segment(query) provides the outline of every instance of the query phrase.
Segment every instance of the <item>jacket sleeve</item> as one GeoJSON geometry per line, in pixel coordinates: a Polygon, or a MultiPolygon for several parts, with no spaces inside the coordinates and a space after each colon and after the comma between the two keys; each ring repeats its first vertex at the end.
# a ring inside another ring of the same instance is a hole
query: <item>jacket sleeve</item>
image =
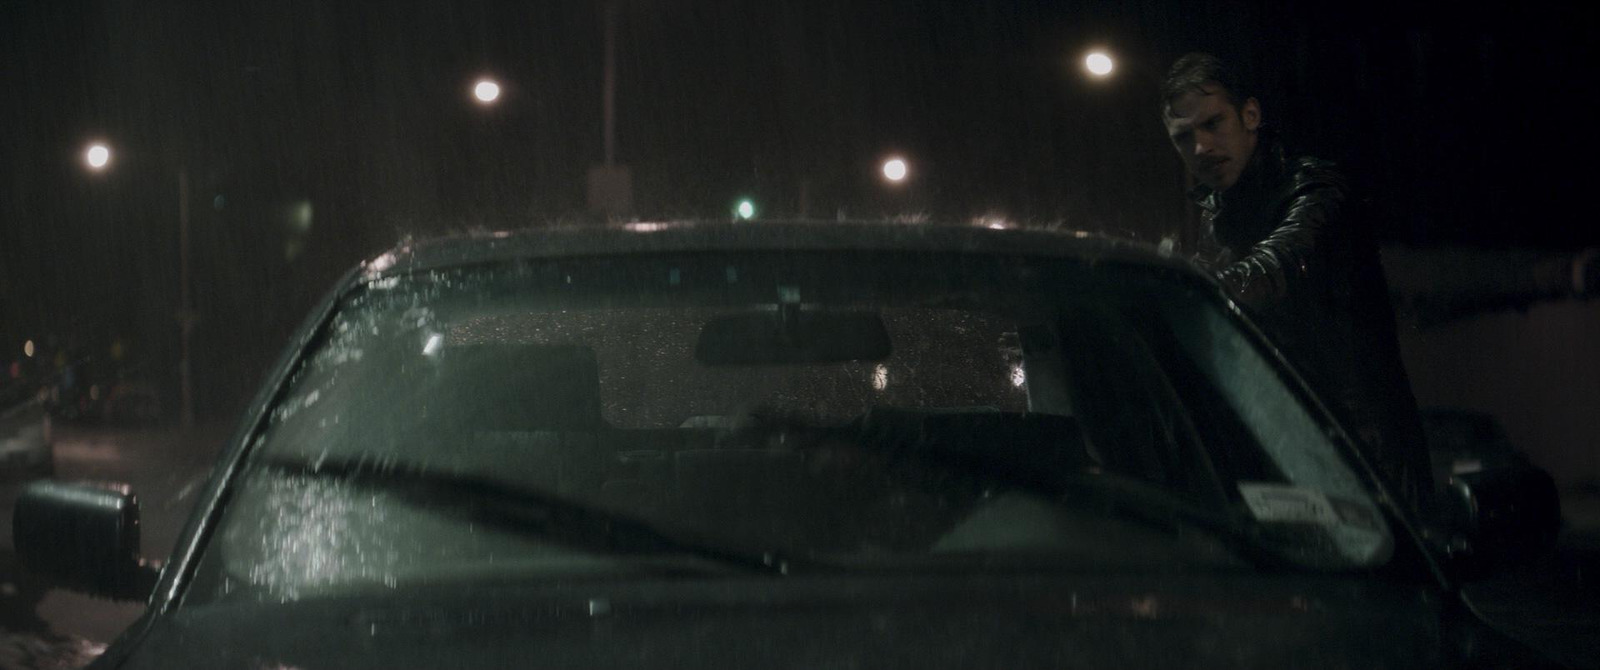
{"type": "Polygon", "coordinates": [[[1310,278],[1324,272],[1322,259],[1327,256],[1342,223],[1340,218],[1346,197],[1343,185],[1336,178],[1312,181],[1293,190],[1286,203],[1276,208],[1283,213],[1275,229],[1240,258],[1218,271],[1216,277],[1234,298],[1249,309],[1258,310],[1272,306],[1297,294],[1310,278]]]}

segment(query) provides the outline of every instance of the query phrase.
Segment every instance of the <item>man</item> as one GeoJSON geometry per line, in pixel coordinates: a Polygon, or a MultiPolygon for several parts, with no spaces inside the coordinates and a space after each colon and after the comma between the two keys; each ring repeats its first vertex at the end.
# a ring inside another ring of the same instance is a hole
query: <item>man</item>
{"type": "Polygon", "coordinates": [[[1430,510],[1433,483],[1419,416],[1398,351],[1395,322],[1385,280],[1366,217],[1331,163],[1312,158],[1290,158],[1263,121],[1261,106],[1222,60],[1207,54],[1189,54],[1176,61],[1162,87],[1163,119],[1170,140],[1199,184],[1190,194],[1203,212],[1197,258],[1267,333],[1355,431],[1362,450],[1404,505],[1425,514],[1430,510]]]}

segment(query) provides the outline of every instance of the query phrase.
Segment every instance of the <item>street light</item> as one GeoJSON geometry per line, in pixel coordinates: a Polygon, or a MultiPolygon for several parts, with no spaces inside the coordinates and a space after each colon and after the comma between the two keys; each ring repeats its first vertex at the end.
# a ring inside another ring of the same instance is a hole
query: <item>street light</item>
{"type": "Polygon", "coordinates": [[[882,166],[882,174],[889,182],[898,183],[904,181],[908,176],[908,167],[905,161],[899,158],[893,158],[884,162],[882,166]]]}
{"type": "Polygon", "coordinates": [[[1105,77],[1110,75],[1114,68],[1114,63],[1111,57],[1103,51],[1095,51],[1088,54],[1084,61],[1086,69],[1093,75],[1097,77],[1105,77]]]}
{"type": "Polygon", "coordinates": [[[481,104],[486,105],[494,103],[499,97],[501,93],[501,88],[495,81],[488,79],[480,79],[475,85],[473,89],[473,97],[481,104]]]}
{"type": "Polygon", "coordinates": [[[743,199],[738,202],[736,208],[736,214],[740,219],[749,220],[753,218],[755,214],[755,208],[753,202],[748,199],[743,199]]]}
{"type": "MultiPolygon", "coordinates": [[[[195,423],[190,352],[192,335],[196,320],[196,315],[193,309],[190,287],[189,198],[188,174],[185,167],[180,166],[177,171],[177,189],[179,216],[179,240],[180,306],[178,316],[180,327],[180,359],[179,364],[181,407],[181,420],[184,428],[191,428],[195,423]]],[[[86,163],[93,171],[100,171],[106,168],[110,159],[110,150],[104,143],[94,143],[85,152],[86,163]]]]}
{"type": "Polygon", "coordinates": [[[110,150],[105,144],[96,143],[89,146],[85,153],[85,160],[90,168],[97,171],[103,169],[108,165],[110,158],[110,150]]]}

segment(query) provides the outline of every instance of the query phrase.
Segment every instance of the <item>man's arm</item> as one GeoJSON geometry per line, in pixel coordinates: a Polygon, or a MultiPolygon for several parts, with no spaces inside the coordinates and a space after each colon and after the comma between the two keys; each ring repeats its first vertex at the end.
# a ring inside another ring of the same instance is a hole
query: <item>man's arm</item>
{"type": "Polygon", "coordinates": [[[1267,237],[1253,246],[1243,257],[1219,270],[1216,276],[1234,299],[1251,309],[1263,309],[1290,297],[1311,276],[1324,271],[1319,265],[1336,230],[1345,200],[1345,188],[1335,175],[1326,175],[1298,186],[1290,197],[1281,221],[1267,237]]]}

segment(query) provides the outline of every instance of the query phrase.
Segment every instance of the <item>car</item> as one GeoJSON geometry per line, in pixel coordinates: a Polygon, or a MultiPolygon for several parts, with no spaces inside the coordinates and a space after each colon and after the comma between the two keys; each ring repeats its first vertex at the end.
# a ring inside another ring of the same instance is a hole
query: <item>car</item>
{"type": "Polygon", "coordinates": [[[1444,482],[1457,472],[1472,472],[1487,468],[1499,468],[1529,466],[1528,458],[1512,444],[1503,426],[1497,418],[1488,412],[1454,407],[1425,407],[1419,410],[1424,432],[1429,443],[1430,457],[1433,463],[1436,481],[1444,482]]]}
{"type": "Polygon", "coordinates": [[[51,419],[43,401],[36,393],[9,394],[10,400],[0,404],[0,475],[9,479],[47,477],[54,474],[54,446],[51,419]]]}
{"type": "Polygon", "coordinates": [[[300,328],[221,456],[169,560],[141,558],[136,494],[118,483],[32,484],[17,501],[14,539],[24,563],[62,585],[104,597],[146,600],[148,610],[96,660],[101,668],[364,667],[1537,667],[1545,659],[1475,615],[1458,596],[1461,583],[1537,551],[1552,515],[1539,482],[1470,472],[1456,486],[1463,517],[1450,543],[1434,542],[1374,477],[1345,429],[1218,285],[1189,263],[1140,245],[1078,234],[929,224],[764,222],[630,224],[618,227],[472,234],[397,247],[350,271],[300,328]]]}
{"type": "MultiPolygon", "coordinates": [[[[1477,581],[1463,590],[1463,595],[1481,615],[1488,616],[1516,631],[1517,637],[1576,666],[1593,666],[1598,659],[1594,655],[1595,596],[1600,594],[1600,535],[1586,513],[1583,488],[1572,486],[1561,493],[1562,526],[1555,549],[1533,563],[1499,571],[1493,578],[1477,581]]],[[[1550,475],[1513,443],[1501,422],[1492,413],[1460,407],[1424,407],[1421,412],[1436,476],[1446,495],[1459,495],[1455,488],[1460,478],[1491,470],[1499,478],[1550,479],[1550,475]]]]}
{"type": "Polygon", "coordinates": [[[53,415],[62,421],[105,424],[110,425],[153,424],[163,416],[163,404],[158,386],[136,365],[129,368],[116,364],[110,367],[92,360],[80,359],[71,363],[55,378],[50,390],[48,407],[53,415]]]}

